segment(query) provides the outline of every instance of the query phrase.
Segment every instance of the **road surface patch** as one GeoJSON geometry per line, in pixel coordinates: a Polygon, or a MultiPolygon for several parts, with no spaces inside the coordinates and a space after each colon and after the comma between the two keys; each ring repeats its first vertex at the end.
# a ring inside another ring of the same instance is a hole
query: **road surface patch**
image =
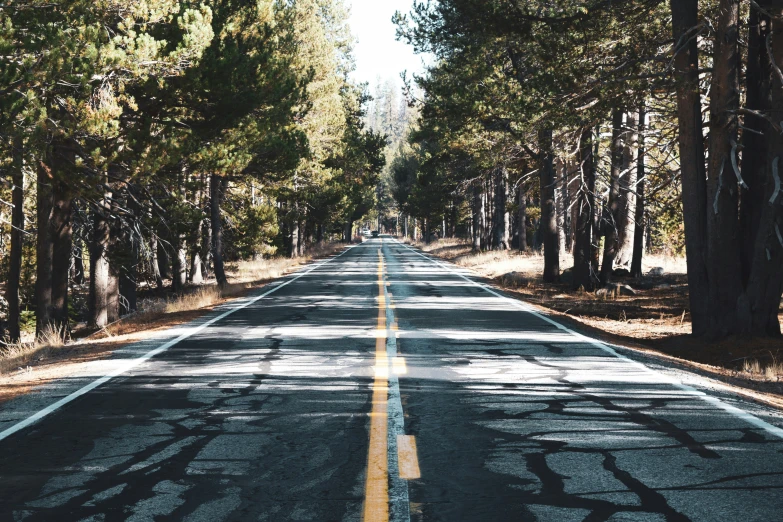
{"type": "Polygon", "coordinates": [[[418,461],[416,441],[414,436],[408,435],[397,435],[397,442],[399,469],[399,476],[404,479],[411,480],[420,478],[421,474],[418,461]]]}
{"type": "Polygon", "coordinates": [[[340,257],[350,251],[354,247],[348,247],[341,253],[323,262],[318,263],[286,280],[275,284],[271,289],[258,296],[241,301],[238,305],[215,317],[195,327],[183,328],[184,332],[180,335],[162,344],[137,358],[133,359],[110,373],[93,381],[19,422],[0,432],[0,441],[1,441],[35,423],[81,396],[108,382],[114,378],[126,373],[152,358],[166,351],[180,342],[202,331],[232,314],[249,306],[340,257]]]}

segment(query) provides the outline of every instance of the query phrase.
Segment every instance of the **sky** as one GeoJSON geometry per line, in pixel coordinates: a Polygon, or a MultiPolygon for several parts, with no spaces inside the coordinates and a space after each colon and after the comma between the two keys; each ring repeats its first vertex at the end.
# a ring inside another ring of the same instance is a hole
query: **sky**
{"type": "Polygon", "coordinates": [[[382,82],[389,78],[394,78],[400,86],[399,74],[406,69],[410,78],[412,73],[419,73],[423,71],[422,58],[414,53],[412,47],[403,42],[396,41],[395,36],[396,27],[391,20],[396,10],[407,14],[411,9],[414,0],[347,0],[346,4],[352,9],[349,24],[352,32],[356,39],[354,50],[356,62],[356,70],[352,75],[354,79],[360,82],[368,82],[372,93],[379,76],[382,82]]]}

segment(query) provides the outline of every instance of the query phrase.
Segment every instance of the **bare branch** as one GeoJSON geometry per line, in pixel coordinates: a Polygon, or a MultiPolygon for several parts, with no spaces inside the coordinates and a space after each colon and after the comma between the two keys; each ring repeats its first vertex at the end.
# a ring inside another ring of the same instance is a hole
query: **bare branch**
{"type": "Polygon", "coordinates": [[[729,140],[732,146],[731,153],[731,161],[732,165],[739,184],[747,190],[749,189],[748,185],[744,181],[739,170],[737,162],[737,150],[738,144],[733,140],[729,140]]]}
{"type": "Polygon", "coordinates": [[[781,182],[778,170],[779,158],[777,155],[772,162],[772,173],[775,185],[773,193],[769,201],[770,204],[774,204],[779,194],[781,186],[781,182]]]}

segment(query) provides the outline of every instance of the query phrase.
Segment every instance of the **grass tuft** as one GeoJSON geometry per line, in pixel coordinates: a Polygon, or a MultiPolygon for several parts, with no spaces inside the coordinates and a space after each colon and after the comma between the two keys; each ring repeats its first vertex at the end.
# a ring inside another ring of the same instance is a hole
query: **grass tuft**
{"type": "Polygon", "coordinates": [[[743,362],[742,372],[747,377],[753,380],[764,380],[772,382],[779,382],[783,380],[783,364],[776,361],[773,356],[772,362],[765,364],[756,359],[745,359],[743,362]]]}

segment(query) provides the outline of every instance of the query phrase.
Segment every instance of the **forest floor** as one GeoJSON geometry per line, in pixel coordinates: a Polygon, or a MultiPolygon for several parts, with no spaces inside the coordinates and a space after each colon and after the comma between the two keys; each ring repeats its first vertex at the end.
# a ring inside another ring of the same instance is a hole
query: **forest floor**
{"type": "Polygon", "coordinates": [[[292,272],[315,259],[330,255],[343,248],[344,244],[334,243],[311,249],[305,257],[290,259],[281,257],[228,264],[226,268],[229,281],[229,286],[220,291],[212,278],[199,285],[193,285],[182,295],[174,295],[167,287],[162,295],[155,290],[140,290],[139,311],[96,331],[90,330],[83,324],[78,324],[74,327],[71,339],[64,343],[54,337],[34,343],[32,332],[26,332],[20,345],[0,347],[0,402],[10,399],[48,381],[74,374],[82,365],[108,357],[117,349],[130,343],[147,339],[163,330],[194,320],[221,304],[246,294],[251,290],[292,272]]]}
{"type": "MultiPolygon", "coordinates": [[[[690,336],[690,320],[685,259],[667,256],[647,255],[644,264],[644,276],[640,278],[616,278],[616,282],[630,287],[636,295],[600,295],[593,292],[576,291],[566,282],[545,285],[542,280],[543,256],[539,253],[524,253],[504,251],[473,253],[470,244],[454,240],[442,240],[428,244],[416,243],[417,247],[435,256],[471,270],[509,293],[554,315],[568,326],[603,341],[661,358],[724,383],[747,391],[753,398],[783,407],[783,341],[763,339],[729,339],[714,344],[690,336]],[[663,275],[650,275],[652,268],[663,268],[663,275]]],[[[560,267],[571,267],[572,258],[563,256],[560,267]]]]}

